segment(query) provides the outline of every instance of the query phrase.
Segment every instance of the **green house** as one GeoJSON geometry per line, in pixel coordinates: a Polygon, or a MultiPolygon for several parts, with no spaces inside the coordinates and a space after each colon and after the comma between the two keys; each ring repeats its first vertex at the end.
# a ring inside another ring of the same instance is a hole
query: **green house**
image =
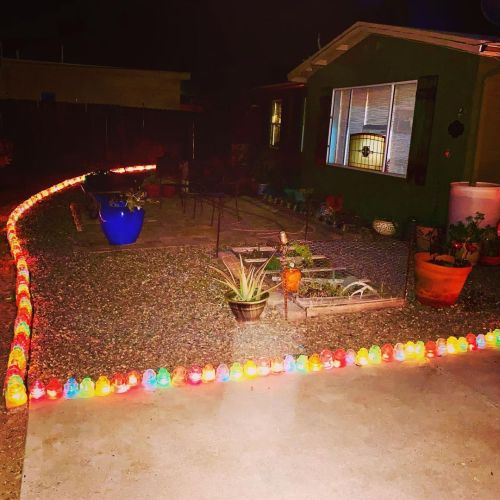
{"type": "Polygon", "coordinates": [[[375,217],[388,217],[403,223],[414,217],[422,224],[444,225],[447,219],[450,183],[456,181],[478,182],[500,182],[500,43],[494,40],[473,36],[358,22],[290,72],[287,79],[305,85],[306,95],[301,158],[301,183],[305,186],[312,186],[319,195],[343,195],[345,208],[369,220],[375,217]]]}

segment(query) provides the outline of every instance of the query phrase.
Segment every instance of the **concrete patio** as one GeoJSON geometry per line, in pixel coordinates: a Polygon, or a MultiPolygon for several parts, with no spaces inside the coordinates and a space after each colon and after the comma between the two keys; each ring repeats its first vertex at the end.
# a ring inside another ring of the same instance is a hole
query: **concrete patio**
{"type": "Polygon", "coordinates": [[[145,392],[92,399],[33,404],[30,411],[22,487],[22,499],[103,499],[126,498],[156,499],[317,498],[497,498],[500,490],[500,418],[500,351],[485,351],[439,359],[413,366],[408,363],[365,368],[352,367],[330,373],[272,376],[251,381],[145,392]]]}

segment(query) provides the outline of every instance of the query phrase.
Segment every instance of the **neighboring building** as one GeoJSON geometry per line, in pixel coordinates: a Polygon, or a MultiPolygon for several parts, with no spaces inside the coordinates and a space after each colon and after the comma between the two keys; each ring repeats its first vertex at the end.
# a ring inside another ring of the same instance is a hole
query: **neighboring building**
{"type": "MultiPolygon", "coordinates": [[[[376,216],[387,217],[403,222],[412,217],[423,223],[444,224],[447,217],[449,184],[453,181],[500,181],[500,42],[486,38],[358,22],[288,74],[290,82],[305,85],[307,104],[303,142],[301,182],[303,186],[313,186],[319,195],[343,195],[346,208],[369,220],[376,216]]],[[[279,120],[269,124],[270,148],[276,147],[272,142],[280,139],[279,120]]],[[[277,115],[275,108],[269,108],[269,116],[277,115]]],[[[302,121],[296,116],[296,129],[302,121]]]]}
{"type": "Polygon", "coordinates": [[[191,78],[188,72],[153,71],[2,58],[0,62],[0,138],[5,137],[14,145],[14,165],[31,168],[90,168],[142,162],[153,162],[165,153],[192,156],[194,121],[198,108],[182,102],[183,83],[191,78]]]}

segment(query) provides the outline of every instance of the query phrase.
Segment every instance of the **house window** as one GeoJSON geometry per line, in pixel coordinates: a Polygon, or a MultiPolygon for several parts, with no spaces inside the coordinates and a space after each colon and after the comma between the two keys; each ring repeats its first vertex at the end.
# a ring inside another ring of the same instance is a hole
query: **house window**
{"type": "Polygon", "coordinates": [[[270,132],[270,139],[269,141],[270,147],[276,148],[279,147],[280,140],[281,134],[282,110],[282,100],[273,100],[271,107],[270,132]]]}
{"type": "Polygon", "coordinates": [[[361,87],[337,89],[333,90],[327,156],[327,163],[392,175],[405,177],[407,170],[412,128],[417,81],[405,82],[361,87]]]}

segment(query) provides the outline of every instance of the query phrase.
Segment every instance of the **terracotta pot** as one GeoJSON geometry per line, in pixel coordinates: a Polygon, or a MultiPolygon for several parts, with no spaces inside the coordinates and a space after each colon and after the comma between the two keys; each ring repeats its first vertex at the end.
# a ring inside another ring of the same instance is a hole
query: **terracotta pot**
{"type": "Polygon", "coordinates": [[[150,198],[160,197],[161,188],[160,184],[147,184],[143,187],[146,192],[149,199],[150,198]]]}
{"type": "Polygon", "coordinates": [[[226,298],[235,318],[238,322],[254,322],[258,321],[267,303],[269,296],[267,292],[262,295],[263,298],[259,301],[251,302],[242,302],[233,299],[234,295],[230,293],[226,295],[226,298]]]}
{"type": "Polygon", "coordinates": [[[416,242],[417,250],[422,251],[429,252],[431,245],[432,241],[437,238],[438,234],[438,229],[434,227],[417,225],[416,230],[416,242]]]}
{"type": "Polygon", "coordinates": [[[168,184],[162,184],[161,187],[161,193],[162,197],[171,198],[175,196],[176,192],[176,187],[168,184]]]}
{"type": "Polygon", "coordinates": [[[499,266],[500,264],[500,255],[498,256],[487,256],[481,255],[479,261],[480,265],[491,266],[499,266]]]}
{"type": "MultiPolygon", "coordinates": [[[[427,252],[420,252],[415,254],[415,288],[417,300],[423,304],[435,307],[450,306],[455,304],[461,292],[467,278],[472,268],[471,266],[461,268],[447,267],[434,264],[430,261],[432,256],[427,252]]],[[[446,260],[450,262],[454,260],[451,256],[447,255],[439,256],[439,260],[446,260]]]]}
{"type": "Polygon", "coordinates": [[[297,293],[298,291],[301,279],[301,273],[300,269],[296,268],[285,268],[282,273],[283,287],[287,292],[292,293],[297,293]]]}

